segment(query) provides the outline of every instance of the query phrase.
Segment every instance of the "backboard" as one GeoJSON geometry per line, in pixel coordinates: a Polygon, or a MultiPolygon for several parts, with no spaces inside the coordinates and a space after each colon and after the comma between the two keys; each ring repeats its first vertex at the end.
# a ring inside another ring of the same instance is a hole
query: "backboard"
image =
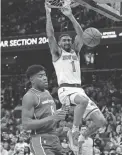
{"type": "Polygon", "coordinates": [[[122,0],[92,0],[94,1],[86,0],[75,0],[81,5],[88,8],[93,10],[111,19],[115,21],[122,21],[122,2],[119,2],[122,0]],[[115,1],[117,2],[114,2],[115,1]]]}

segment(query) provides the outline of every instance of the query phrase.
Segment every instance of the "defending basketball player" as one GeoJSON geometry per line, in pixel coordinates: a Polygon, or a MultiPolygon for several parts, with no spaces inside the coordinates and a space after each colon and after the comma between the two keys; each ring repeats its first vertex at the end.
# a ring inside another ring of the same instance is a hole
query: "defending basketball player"
{"type": "Polygon", "coordinates": [[[56,111],[55,108],[55,104],[53,99],[49,92],[46,89],[48,85],[47,78],[45,71],[43,67],[39,65],[34,65],[29,67],[26,73],[27,76],[30,81],[32,86],[24,96],[23,98],[22,105],[22,122],[24,129],[32,131],[31,136],[31,140],[30,144],[33,155],[63,155],[63,153],[64,153],[60,144],[59,138],[56,135],[56,125],[58,121],[63,120],[65,119],[66,113],[65,111],[61,110],[56,111]]]}
{"type": "Polygon", "coordinates": [[[83,117],[86,119],[90,117],[96,125],[91,125],[86,131],[79,139],[80,143],[88,136],[95,132],[98,129],[106,124],[105,118],[104,117],[96,105],[89,98],[81,87],[81,74],[80,70],[79,53],[83,44],[83,31],[81,27],[72,14],[71,8],[69,7],[61,9],[62,13],[70,19],[73,25],[77,35],[76,36],[74,43],[72,45],[72,38],[67,34],[63,34],[59,37],[58,44],[54,36],[54,30],[52,25],[51,16],[51,9],[46,5],[45,4],[46,11],[46,15],[47,21],[46,26],[46,30],[49,41],[49,45],[52,56],[52,59],[55,70],[57,75],[58,83],[59,87],[58,94],[60,101],[63,105],[68,105],[75,104],[76,106],[74,110],[74,119],[73,124],[72,131],[68,133],[69,140],[70,142],[70,147],[74,152],[78,151],[78,144],[79,130],[79,126],[83,117]]]}

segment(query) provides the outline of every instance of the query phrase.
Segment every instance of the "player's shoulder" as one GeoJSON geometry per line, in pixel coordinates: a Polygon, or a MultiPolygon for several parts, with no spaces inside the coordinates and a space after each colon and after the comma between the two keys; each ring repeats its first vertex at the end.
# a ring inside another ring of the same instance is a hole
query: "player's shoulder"
{"type": "Polygon", "coordinates": [[[32,96],[32,92],[31,91],[27,91],[24,96],[24,97],[28,97],[32,96]]]}
{"type": "Polygon", "coordinates": [[[23,96],[22,103],[22,107],[25,107],[23,108],[30,106],[35,106],[38,101],[37,100],[34,95],[35,94],[30,93],[32,92],[28,92],[23,96]]]}
{"type": "Polygon", "coordinates": [[[51,95],[49,91],[46,89],[45,92],[46,93],[49,95],[51,95]]]}
{"type": "Polygon", "coordinates": [[[45,92],[48,98],[49,96],[50,100],[52,98],[53,99],[52,95],[51,95],[50,91],[46,90],[45,91],[45,92]]]}
{"type": "Polygon", "coordinates": [[[35,98],[34,94],[30,91],[26,92],[27,93],[23,96],[23,100],[31,100],[31,101],[35,98]]]}

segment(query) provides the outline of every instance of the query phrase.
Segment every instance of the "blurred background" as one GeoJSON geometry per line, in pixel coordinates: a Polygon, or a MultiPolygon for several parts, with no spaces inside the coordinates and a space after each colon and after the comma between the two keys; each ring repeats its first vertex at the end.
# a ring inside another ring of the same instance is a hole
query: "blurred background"
{"type": "MultiPolygon", "coordinates": [[[[49,84],[49,89],[55,101],[58,110],[61,106],[58,98],[57,91],[58,87],[56,77],[52,63],[50,52],[49,50],[47,37],[45,33],[46,22],[44,2],[39,0],[1,0],[1,51],[2,49],[1,58],[1,132],[1,148],[10,155],[14,153],[23,155],[27,153],[29,154],[29,144],[30,132],[24,132],[21,123],[21,112],[22,98],[27,90],[26,86],[27,80],[25,76],[25,72],[28,66],[35,64],[40,64],[46,67],[49,84]]],[[[115,22],[95,12],[81,6],[78,6],[72,10],[75,17],[83,29],[90,27],[96,27],[102,34],[101,44],[93,50],[86,51],[83,48],[80,54],[81,56],[82,85],[87,94],[98,106],[102,111],[108,122],[107,126],[92,137],[93,143],[93,147],[92,145],[94,155],[122,155],[122,22],[115,22]]],[[[52,19],[56,38],[63,32],[69,33],[74,39],[75,33],[73,27],[69,20],[57,9],[52,9],[52,19]]],[[[65,121],[58,124],[57,131],[60,131],[60,138],[62,146],[66,152],[66,155],[73,154],[68,147],[67,143],[66,130],[72,126],[73,114],[73,108],[71,108],[71,112],[65,121]]],[[[88,122],[83,122],[87,126],[88,122]]]]}

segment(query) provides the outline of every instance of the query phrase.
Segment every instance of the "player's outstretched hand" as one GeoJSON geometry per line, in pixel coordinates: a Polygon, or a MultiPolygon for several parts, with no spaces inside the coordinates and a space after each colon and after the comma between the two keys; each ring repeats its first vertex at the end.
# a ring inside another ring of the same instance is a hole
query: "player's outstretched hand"
{"type": "Polygon", "coordinates": [[[72,15],[72,11],[70,6],[66,6],[66,7],[61,8],[61,11],[65,16],[70,17],[68,16],[72,15]]]}
{"type": "Polygon", "coordinates": [[[56,121],[65,120],[66,115],[66,111],[65,111],[61,109],[57,110],[53,116],[53,117],[56,121]]]}

